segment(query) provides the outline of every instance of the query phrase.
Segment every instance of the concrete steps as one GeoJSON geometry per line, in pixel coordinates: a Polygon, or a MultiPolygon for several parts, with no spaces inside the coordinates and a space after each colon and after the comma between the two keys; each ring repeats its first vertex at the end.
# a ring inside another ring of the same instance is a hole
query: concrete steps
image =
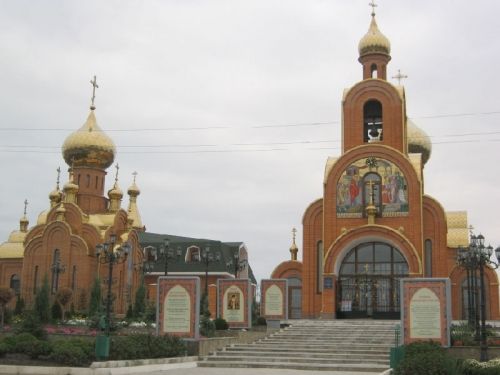
{"type": "Polygon", "coordinates": [[[255,368],[274,368],[318,371],[381,372],[389,368],[389,353],[394,344],[394,329],[396,321],[357,320],[353,321],[341,320],[326,321],[320,320],[297,320],[291,321],[291,326],[281,330],[251,344],[236,344],[218,351],[209,356],[203,358],[198,363],[198,367],[255,368]]]}

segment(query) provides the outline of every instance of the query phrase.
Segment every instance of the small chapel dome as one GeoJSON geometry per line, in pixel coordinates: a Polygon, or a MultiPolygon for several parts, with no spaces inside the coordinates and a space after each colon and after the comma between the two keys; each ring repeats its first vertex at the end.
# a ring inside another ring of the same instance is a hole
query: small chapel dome
{"type": "Polygon", "coordinates": [[[408,152],[411,153],[422,153],[422,161],[424,166],[430,158],[432,150],[432,144],[429,136],[411,120],[407,118],[407,130],[408,152]]]}
{"type": "Polygon", "coordinates": [[[94,111],[92,109],[86,121],[82,127],[68,136],[65,141],[62,147],[62,151],[64,159],[68,165],[103,168],[104,169],[108,168],[113,162],[116,153],[116,149],[114,144],[110,137],[104,133],[97,123],[94,111]]]}
{"type": "Polygon", "coordinates": [[[370,26],[368,31],[362,38],[359,43],[358,47],[359,55],[362,56],[369,54],[376,53],[390,55],[391,48],[389,39],[379,31],[375,18],[375,16],[372,12],[372,18],[370,26]]]}

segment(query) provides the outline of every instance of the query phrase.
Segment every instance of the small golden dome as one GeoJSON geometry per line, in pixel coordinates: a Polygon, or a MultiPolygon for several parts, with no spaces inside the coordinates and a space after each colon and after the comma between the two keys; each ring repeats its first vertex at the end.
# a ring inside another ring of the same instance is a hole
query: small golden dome
{"type": "Polygon", "coordinates": [[[358,47],[359,55],[363,56],[368,54],[377,53],[388,55],[390,55],[391,48],[389,39],[379,31],[374,14],[372,14],[372,18],[370,26],[368,31],[363,37],[360,41],[358,47]]]}
{"type": "Polygon", "coordinates": [[[108,195],[110,199],[120,199],[120,201],[123,197],[123,192],[116,183],[115,184],[112,189],[111,188],[108,192],[108,195]]]}
{"type": "Polygon", "coordinates": [[[66,193],[70,192],[74,193],[78,192],[79,188],[79,186],[75,184],[72,180],[70,180],[65,184],[63,188],[66,193]]]}
{"type": "Polygon", "coordinates": [[[59,203],[61,201],[62,197],[62,192],[58,189],[56,189],[49,193],[49,199],[52,203],[53,202],[59,203]]]}
{"type": "Polygon", "coordinates": [[[411,120],[407,118],[407,135],[408,149],[408,153],[418,153],[422,154],[422,161],[424,166],[430,158],[432,151],[432,144],[429,136],[421,129],[411,120]]]}
{"type": "Polygon", "coordinates": [[[18,231],[12,231],[9,236],[7,242],[10,243],[23,243],[27,233],[26,232],[18,231]]]}
{"type": "Polygon", "coordinates": [[[111,138],[104,133],[97,124],[95,115],[92,109],[90,114],[82,127],[68,136],[65,141],[62,147],[63,156],[67,164],[71,166],[77,166],[96,167],[106,169],[112,164],[115,156],[116,150],[115,146],[111,138]]]}
{"type": "Polygon", "coordinates": [[[140,190],[134,181],[131,186],[128,188],[127,192],[129,196],[131,196],[138,197],[136,196],[140,195],[140,190]]]}

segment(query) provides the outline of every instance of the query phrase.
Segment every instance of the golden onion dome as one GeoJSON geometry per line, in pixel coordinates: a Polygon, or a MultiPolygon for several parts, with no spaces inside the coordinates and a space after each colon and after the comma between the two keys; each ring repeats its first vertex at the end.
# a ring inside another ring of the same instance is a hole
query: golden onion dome
{"type": "Polygon", "coordinates": [[[407,133],[408,149],[408,153],[418,153],[422,154],[422,161],[424,166],[430,158],[432,151],[432,144],[429,136],[421,129],[411,120],[407,118],[407,133]]]}
{"type": "Polygon", "coordinates": [[[129,196],[131,196],[138,197],[136,196],[140,195],[140,190],[134,181],[131,186],[128,188],[127,192],[129,196]]]}
{"type": "Polygon", "coordinates": [[[69,166],[77,166],[94,167],[106,169],[112,164],[115,156],[116,150],[115,146],[111,138],[104,133],[98,125],[95,117],[94,110],[91,110],[89,115],[86,121],[82,127],[68,136],[65,141],[62,147],[62,151],[64,159],[69,166]]]}
{"type": "Polygon", "coordinates": [[[359,55],[363,56],[368,54],[377,53],[389,55],[391,48],[389,39],[379,31],[374,14],[372,14],[372,18],[370,26],[368,31],[362,38],[359,43],[358,47],[359,55]]]}
{"type": "Polygon", "coordinates": [[[52,203],[53,202],[59,203],[61,201],[62,197],[62,192],[58,189],[56,189],[49,193],[49,199],[52,203]]]}
{"type": "Polygon", "coordinates": [[[115,184],[112,189],[111,188],[108,192],[108,195],[110,199],[122,199],[123,197],[123,192],[116,183],[115,184]]]}

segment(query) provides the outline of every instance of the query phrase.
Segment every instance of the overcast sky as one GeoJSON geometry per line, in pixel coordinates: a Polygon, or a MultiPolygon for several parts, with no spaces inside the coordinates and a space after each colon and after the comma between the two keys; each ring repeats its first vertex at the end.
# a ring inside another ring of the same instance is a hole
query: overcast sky
{"type": "MultiPolygon", "coordinates": [[[[116,160],[120,165],[119,184],[124,191],[131,183],[133,170],[138,172],[137,183],[142,192],[137,202],[147,231],[246,243],[256,278],[267,278],[278,263],[290,258],[291,227],[298,227],[299,259],[302,255],[302,215],[307,206],[322,195],[323,172],[327,156],[339,156],[342,91],[363,78],[356,47],[368,28],[371,10],[367,0],[270,0],[56,1],[0,0],[0,161],[1,182],[0,243],[17,227],[27,197],[30,226],[49,205],[48,194],[55,186],[57,166],[67,169],[59,149],[68,135],[82,125],[87,117],[91,94],[90,78],[97,74],[96,114],[99,125],[111,136],[118,148],[116,160]]],[[[495,247],[500,245],[500,151],[499,65],[500,1],[431,0],[411,1],[381,0],[377,9],[378,28],[392,41],[392,57],[387,76],[394,76],[399,68],[410,77],[404,81],[409,116],[432,137],[433,152],[425,170],[425,192],[438,199],[446,210],[467,210],[469,221],[495,247]]],[[[112,186],[114,171],[109,168],[106,191],[112,186]]]]}

